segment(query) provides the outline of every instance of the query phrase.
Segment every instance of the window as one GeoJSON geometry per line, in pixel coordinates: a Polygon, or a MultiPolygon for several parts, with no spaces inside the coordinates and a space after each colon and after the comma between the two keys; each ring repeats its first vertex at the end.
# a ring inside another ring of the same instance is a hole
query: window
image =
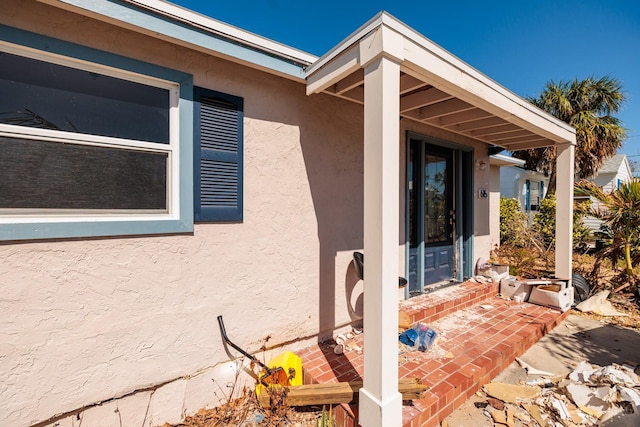
{"type": "Polygon", "coordinates": [[[540,182],[536,181],[530,181],[530,211],[537,211],[539,210],[541,194],[540,187],[540,182]]]}
{"type": "Polygon", "coordinates": [[[241,98],[201,88],[195,88],[195,103],[194,113],[195,123],[194,146],[194,181],[195,185],[194,206],[194,217],[196,222],[227,221],[241,221],[243,217],[243,182],[242,177],[243,155],[243,102],[241,98]]]}
{"type": "Polygon", "coordinates": [[[9,40],[0,40],[0,195],[0,240],[39,238],[162,233],[192,231],[191,164],[180,158],[181,150],[191,157],[186,147],[192,142],[192,129],[185,125],[192,121],[192,111],[187,94],[192,91],[191,76],[157,66],[9,28],[6,35],[9,40]],[[34,40],[47,46],[48,52],[23,47],[14,40],[34,40]]]}

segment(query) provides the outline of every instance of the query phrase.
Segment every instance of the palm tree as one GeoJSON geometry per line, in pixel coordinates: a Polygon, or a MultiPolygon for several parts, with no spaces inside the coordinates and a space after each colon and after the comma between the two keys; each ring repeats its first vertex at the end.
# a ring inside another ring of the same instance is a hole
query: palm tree
{"type": "Polygon", "coordinates": [[[582,181],[576,185],[577,192],[591,197],[599,202],[600,207],[582,206],[578,207],[586,214],[598,218],[611,230],[612,244],[604,249],[600,254],[599,258],[613,255],[614,260],[618,259],[616,254],[621,254],[625,261],[625,273],[628,282],[632,282],[634,278],[633,267],[639,262],[637,249],[640,242],[640,178],[634,178],[630,182],[623,184],[617,189],[607,193],[590,181],[582,181]]]}
{"type": "MultiPolygon", "coordinates": [[[[547,82],[543,90],[537,98],[527,98],[533,104],[572,126],[576,129],[575,171],[577,179],[583,179],[593,176],[605,160],[616,154],[626,136],[626,129],[621,125],[621,121],[612,115],[619,111],[626,98],[621,84],[617,79],[606,76],[598,79],[591,77],[581,80],[575,79],[571,81],[547,82]]],[[[542,171],[550,177],[548,192],[555,193],[556,162],[556,147],[546,147],[544,148],[516,151],[513,155],[526,161],[525,168],[542,171]]]]}

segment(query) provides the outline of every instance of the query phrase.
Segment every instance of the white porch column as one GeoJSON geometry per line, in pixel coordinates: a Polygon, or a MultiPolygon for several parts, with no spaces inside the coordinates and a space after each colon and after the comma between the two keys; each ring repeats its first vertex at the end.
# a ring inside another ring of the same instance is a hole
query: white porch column
{"type": "Polygon", "coordinates": [[[555,273],[557,278],[566,278],[570,279],[572,274],[572,242],[573,220],[574,165],[574,158],[575,146],[572,144],[564,144],[557,147],[556,174],[556,232],[555,273]]]}
{"type": "Polygon", "coordinates": [[[398,263],[399,215],[398,211],[399,197],[399,90],[400,66],[396,59],[382,53],[375,56],[365,65],[364,122],[364,247],[366,271],[364,282],[364,384],[359,394],[359,423],[365,427],[393,427],[402,425],[402,399],[398,389],[398,263]]]}

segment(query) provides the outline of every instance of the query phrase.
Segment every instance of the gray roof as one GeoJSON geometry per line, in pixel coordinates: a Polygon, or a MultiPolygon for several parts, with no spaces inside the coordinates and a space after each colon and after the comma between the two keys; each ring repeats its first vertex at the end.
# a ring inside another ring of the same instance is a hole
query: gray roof
{"type": "Polygon", "coordinates": [[[613,173],[617,173],[620,167],[626,156],[625,154],[618,154],[606,160],[598,170],[597,174],[613,173]]]}

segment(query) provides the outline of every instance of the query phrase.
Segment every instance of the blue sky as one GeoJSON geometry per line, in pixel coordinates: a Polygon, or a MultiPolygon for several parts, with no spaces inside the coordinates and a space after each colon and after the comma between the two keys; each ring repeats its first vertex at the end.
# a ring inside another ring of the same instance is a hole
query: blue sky
{"type": "MultiPolygon", "coordinates": [[[[523,97],[537,95],[547,81],[610,75],[620,80],[629,98],[619,115],[629,133],[621,152],[631,156],[640,154],[640,0],[587,0],[483,1],[401,0],[391,1],[369,0],[326,0],[307,2],[284,0],[241,1],[173,0],[178,4],[224,22],[301,50],[320,56],[336,45],[381,10],[388,12],[505,87],[523,97]]],[[[629,159],[640,160],[640,156],[629,159]]]]}

